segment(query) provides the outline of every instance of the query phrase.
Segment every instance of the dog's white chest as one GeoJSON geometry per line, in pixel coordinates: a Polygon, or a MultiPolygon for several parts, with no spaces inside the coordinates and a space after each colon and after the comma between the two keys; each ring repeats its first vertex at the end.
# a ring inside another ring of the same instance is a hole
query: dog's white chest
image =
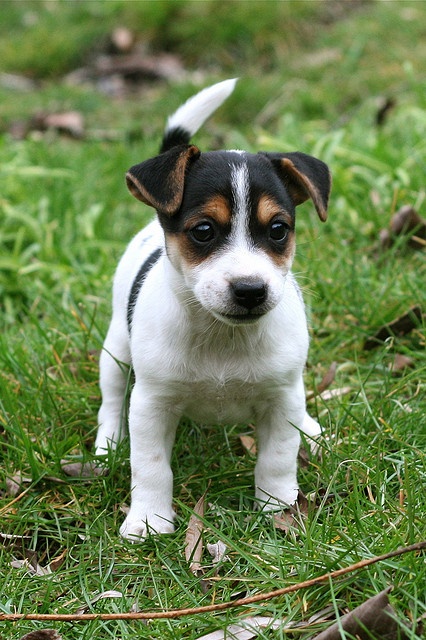
{"type": "Polygon", "coordinates": [[[254,385],[245,383],[241,381],[234,381],[219,385],[200,383],[191,384],[191,393],[185,398],[182,410],[183,415],[203,424],[246,423],[254,420],[265,404],[265,394],[266,390],[263,385],[254,385]]]}

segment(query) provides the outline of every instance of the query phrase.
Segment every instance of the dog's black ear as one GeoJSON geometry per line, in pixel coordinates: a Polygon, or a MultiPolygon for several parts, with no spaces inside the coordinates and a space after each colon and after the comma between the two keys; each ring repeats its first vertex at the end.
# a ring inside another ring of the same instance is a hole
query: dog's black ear
{"type": "Polygon", "coordinates": [[[296,206],[311,198],[321,221],[327,220],[327,213],[328,201],[331,188],[331,175],[327,165],[318,159],[300,152],[294,152],[290,153],[262,153],[270,160],[296,206]]]}
{"type": "Polygon", "coordinates": [[[160,155],[143,162],[130,168],[126,175],[127,187],[133,196],[159,211],[168,215],[173,215],[180,207],[182,200],[184,189],[185,176],[190,163],[197,159],[201,153],[195,145],[179,145],[160,155]]]}

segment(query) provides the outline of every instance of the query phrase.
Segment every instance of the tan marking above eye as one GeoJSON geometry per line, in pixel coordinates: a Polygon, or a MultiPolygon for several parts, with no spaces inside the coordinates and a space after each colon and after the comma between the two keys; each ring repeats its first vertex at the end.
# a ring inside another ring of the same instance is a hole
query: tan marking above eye
{"type": "Polygon", "coordinates": [[[292,226],[293,222],[291,215],[286,212],[272,197],[266,195],[262,195],[259,200],[257,211],[257,217],[260,223],[266,226],[275,216],[280,215],[285,222],[291,226],[292,226]]]}
{"type": "Polygon", "coordinates": [[[223,226],[229,225],[231,220],[231,212],[227,200],[222,196],[214,196],[208,200],[194,212],[186,217],[184,221],[184,230],[188,231],[198,223],[209,218],[217,223],[218,225],[223,226]]]}
{"type": "Polygon", "coordinates": [[[221,225],[229,225],[231,218],[231,212],[229,204],[226,198],[220,195],[216,195],[207,200],[200,210],[201,214],[205,216],[209,217],[216,221],[221,225]]]}

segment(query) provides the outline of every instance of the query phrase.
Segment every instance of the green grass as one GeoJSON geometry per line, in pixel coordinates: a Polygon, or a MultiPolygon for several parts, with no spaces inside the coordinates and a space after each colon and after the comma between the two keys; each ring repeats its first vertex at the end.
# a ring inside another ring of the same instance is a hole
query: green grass
{"type": "MultiPolygon", "coordinates": [[[[425,304],[426,254],[408,249],[404,237],[385,253],[378,251],[378,235],[399,207],[408,203],[424,214],[424,168],[426,164],[425,9],[419,2],[366,2],[334,20],[328,3],[258,3],[168,2],[124,3],[115,0],[107,3],[3,2],[0,71],[37,77],[38,88],[26,94],[0,86],[0,115],[4,124],[0,142],[0,417],[1,453],[0,532],[27,538],[0,548],[1,611],[71,613],[105,589],[122,591],[123,599],[101,600],[89,609],[97,612],[128,611],[135,602],[143,610],[197,606],[285,586],[425,538],[426,505],[425,328],[421,323],[409,335],[391,338],[372,352],[362,350],[366,337],[416,304],[425,304]],[[308,406],[323,424],[327,436],[321,456],[298,473],[302,490],[319,496],[302,529],[285,536],[273,529],[269,518],[252,510],[254,458],[243,450],[238,437],[248,426],[204,428],[190,422],[181,425],[173,456],[178,517],[176,535],[151,538],[138,547],[122,542],[118,536],[122,505],[129,502],[128,446],[125,442],[110,462],[110,474],[87,481],[64,476],[62,458],[91,460],[99,401],[98,355],[109,321],[111,276],[125,244],[148,219],[150,212],[127,194],[122,177],[129,166],[155,153],[166,115],[200,86],[195,77],[148,87],[124,100],[112,99],[89,87],[68,87],[59,78],[101,49],[113,24],[135,26],[154,50],[178,51],[189,70],[203,69],[203,84],[241,74],[235,94],[195,138],[201,148],[236,147],[269,150],[304,150],[328,162],[334,175],[329,221],[323,226],[308,203],[298,211],[298,247],[295,270],[305,292],[312,337],[305,384],[313,390],[334,360],[338,366],[333,388],[351,387],[350,393],[326,402],[317,396],[308,406]],[[229,549],[216,577],[208,556],[203,561],[211,585],[206,594],[184,558],[184,537],[192,507],[207,490],[205,542],[225,541],[229,549]],[[77,109],[85,114],[88,139],[75,141],[49,133],[15,141],[7,132],[10,123],[39,111],[77,109]],[[22,560],[25,550],[35,551],[42,567],[64,553],[64,563],[49,576],[35,575],[9,564],[14,557],[22,560]],[[383,128],[374,125],[378,102],[383,96],[397,99],[383,128]],[[393,376],[389,368],[396,352],[412,357],[413,367],[393,376]],[[25,479],[16,502],[5,490],[6,480],[20,472],[25,479]],[[104,141],[95,133],[101,129],[115,134],[104,141]]],[[[424,614],[425,556],[409,555],[315,588],[249,608],[170,621],[62,623],[0,623],[0,637],[15,640],[34,629],[54,626],[68,640],[95,638],[192,638],[239,621],[240,616],[257,614],[302,621],[334,602],[338,609],[352,608],[392,583],[391,601],[402,619],[424,614]]],[[[265,631],[259,637],[287,637],[265,631]]]]}

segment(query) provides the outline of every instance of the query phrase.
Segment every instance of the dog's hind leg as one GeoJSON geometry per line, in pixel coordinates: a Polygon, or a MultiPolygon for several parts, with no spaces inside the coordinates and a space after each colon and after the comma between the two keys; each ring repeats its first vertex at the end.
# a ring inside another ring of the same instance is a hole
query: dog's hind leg
{"type": "Polygon", "coordinates": [[[98,431],[95,444],[96,450],[96,455],[105,455],[110,447],[114,449],[126,432],[126,408],[125,401],[130,372],[130,357],[128,331],[127,326],[113,321],[110,326],[100,357],[100,385],[102,397],[102,403],[98,415],[98,431]]]}

